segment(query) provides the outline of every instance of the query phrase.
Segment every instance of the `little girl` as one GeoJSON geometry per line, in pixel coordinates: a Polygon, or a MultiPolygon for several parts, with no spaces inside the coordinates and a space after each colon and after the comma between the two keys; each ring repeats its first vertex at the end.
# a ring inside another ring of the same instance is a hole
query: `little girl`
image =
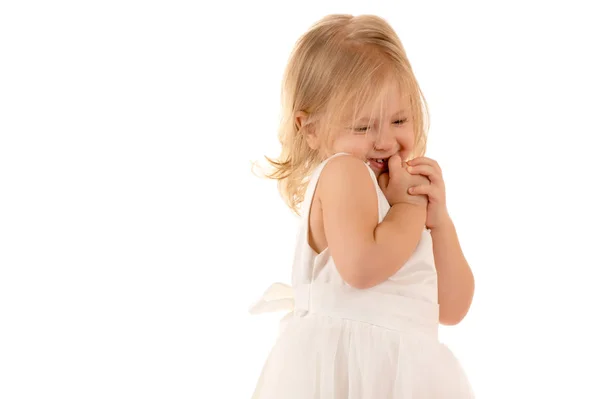
{"type": "Polygon", "coordinates": [[[289,61],[283,84],[283,118],[279,137],[283,149],[278,159],[269,159],[274,171],[268,176],[277,179],[281,193],[292,210],[302,215],[292,273],[292,287],[275,283],[252,309],[253,313],[287,309],[292,310],[282,322],[282,331],[262,371],[253,397],[263,399],[378,399],[473,398],[470,384],[450,350],[438,341],[438,324],[454,325],[460,322],[469,310],[475,288],[472,273],[463,255],[452,221],[446,209],[444,184],[438,163],[424,156],[427,126],[426,105],[399,37],[383,19],[373,16],[330,15],[321,20],[300,38],[289,61]]]}

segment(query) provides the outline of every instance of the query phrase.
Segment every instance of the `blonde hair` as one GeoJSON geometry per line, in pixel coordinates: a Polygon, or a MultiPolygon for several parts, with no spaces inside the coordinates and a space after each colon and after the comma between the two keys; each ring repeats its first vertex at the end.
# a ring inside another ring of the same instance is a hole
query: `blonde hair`
{"type": "Polygon", "coordinates": [[[322,153],[309,147],[305,135],[308,130],[317,128],[324,130],[335,125],[349,109],[357,109],[380,97],[382,89],[392,76],[400,86],[403,94],[408,95],[415,136],[415,146],[412,156],[422,156],[425,152],[428,123],[428,108],[399,38],[390,25],[380,17],[369,15],[356,16],[333,14],[325,17],[312,26],[297,42],[286,67],[282,87],[282,117],[278,135],[282,148],[278,159],[266,158],[273,170],[264,176],[278,181],[278,189],[289,207],[297,214],[304,199],[308,179],[315,168],[323,159],[322,153]],[[307,113],[307,120],[300,128],[297,124],[295,116],[300,111],[307,113]]]}

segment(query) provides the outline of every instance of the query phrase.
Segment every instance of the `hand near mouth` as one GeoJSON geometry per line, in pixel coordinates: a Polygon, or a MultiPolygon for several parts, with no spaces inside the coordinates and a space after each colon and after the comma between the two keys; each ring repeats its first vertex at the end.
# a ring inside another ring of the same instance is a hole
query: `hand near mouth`
{"type": "Polygon", "coordinates": [[[437,162],[429,158],[423,157],[419,157],[407,162],[408,167],[407,172],[415,176],[421,176],[427,178],[428,183],[412,187],[408,190],[410,194],[420,196],[425,195],[428,199],[428,204],[426,226],[430,229],[446,224],[450,219],[446,204],[445,184],[442,175],[441,169],[437,162]]]}
{"type": "Polygon", "coordinates": [[[418,175],[413,175],[408,172],[406,163],[403,163],[399,155],[396,154],[389,158],[388,167],[389,171],[381,173],[378,179],[380,187],[386,198],[391,206],[398,203],[407,203],[422,206],[427,206],[427,196],[423,195],[410,195],[409,188],[428,184],[429,180],[425,177],[418,175]]]}

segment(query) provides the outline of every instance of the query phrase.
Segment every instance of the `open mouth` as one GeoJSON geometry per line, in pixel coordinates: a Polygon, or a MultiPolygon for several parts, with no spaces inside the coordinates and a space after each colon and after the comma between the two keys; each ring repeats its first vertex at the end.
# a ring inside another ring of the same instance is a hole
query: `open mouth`
{"type": "Polygon", "coordinates": [[[374,169],[379,171],[384,172],[388,170],[388,159],[390,158],[382,158],[378,159],[370,158],[367,160],[369,161],[369,165],[374,169]]]}

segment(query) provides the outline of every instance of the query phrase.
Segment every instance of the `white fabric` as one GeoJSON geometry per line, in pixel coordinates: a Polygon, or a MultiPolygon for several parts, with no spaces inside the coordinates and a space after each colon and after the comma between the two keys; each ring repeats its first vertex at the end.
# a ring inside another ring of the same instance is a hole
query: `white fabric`
{"type": "MultiPolygon", "coordinates": [[[[280,336],[268,358],[256,387],[253,399],[402,399],[473,398],[470,385],[461,367],[449,349],[438,341],[439,308],[437,302],[437,276],[434,263],[430,231],[424,229],[420,242],[410,258],[396,274],[381,284],[368,290],[358,290],[347,285],[340,276],[328,249],[317,255],[308,244],[308,216],[315,188],[321,172],[331,157],[316,168],[307,187],[292,272],[292,286],[279,283],[272,285],[251,309],[251,313],[258,314],[267,311],[289,311],[282,321],[280,336]]],[[[367,165],[378,197],[379,221],[383,220],[390,207],[379,187],[375,175],[367,165]]]]}

